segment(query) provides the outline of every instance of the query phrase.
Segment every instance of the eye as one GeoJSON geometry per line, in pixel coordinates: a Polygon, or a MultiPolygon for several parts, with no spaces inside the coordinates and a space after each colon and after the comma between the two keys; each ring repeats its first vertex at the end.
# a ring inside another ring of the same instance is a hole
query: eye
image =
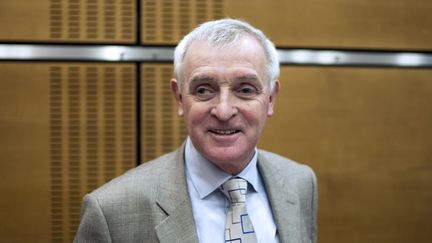
{"type": "Polygon", "coordinates": [[[201,100],[205,100],[209,99],[213,97],[215,92],[213,88],[212,88],[208,85],[198,85],[194,90],[194,94],[197,98],[201,100]]]}
{"type": "Polygon", "coordinates": [[[244,97],[248,97],[255,96],[259,91],[258,89],[253,86],[249,84],[242,84],[236,91],[239,96],[244,97]]]}
{"type": "Polygon", "coordinates": [[[199,87],[197,87],[196,92],[198,95],[203,95],[210,92],[209,88],[201,86],[199,87]]]}
{"type": "Polygon", "coordinates": [[[239,92],[243,94],[251,94],[255,93],[255,90],[253,88],[249,87],[245,87],[239,90],[239,92]]]}

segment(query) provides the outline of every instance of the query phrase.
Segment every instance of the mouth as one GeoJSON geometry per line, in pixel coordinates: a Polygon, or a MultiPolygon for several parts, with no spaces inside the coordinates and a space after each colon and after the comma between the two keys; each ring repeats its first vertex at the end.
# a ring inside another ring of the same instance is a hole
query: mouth
{"type": "Polygon", "coordinates": [[[240,130],[234,129],[212,129],[210,130],[209,131],[209,132],[217,135],[227,136],[236,134],[240,132],[240,130]]]}

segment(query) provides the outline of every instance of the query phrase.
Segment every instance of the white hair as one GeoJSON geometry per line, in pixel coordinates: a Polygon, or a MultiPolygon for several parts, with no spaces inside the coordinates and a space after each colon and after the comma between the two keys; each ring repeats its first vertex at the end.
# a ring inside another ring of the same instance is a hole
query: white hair
{"type": "Polygon", "coordinates": [[[234,19],[227,19],[216,20],[203,23],[188,34],[181,40],[175,49],[174,54],[174,72],[180,86],[182,82],[181,76],[183,61],[190,45],[195,41],[204,41],[212,44],[221,46],[235,43],[245,37],[250,36],[258,40],[264,51],[266,58],[266,71],[270,86],[270,90],[272,91],[275,83],[278,80],[280,71],[278,54],[274,45],[264,34],[261,30],[255,28],[249,24],[243,21],[234,19]]]}

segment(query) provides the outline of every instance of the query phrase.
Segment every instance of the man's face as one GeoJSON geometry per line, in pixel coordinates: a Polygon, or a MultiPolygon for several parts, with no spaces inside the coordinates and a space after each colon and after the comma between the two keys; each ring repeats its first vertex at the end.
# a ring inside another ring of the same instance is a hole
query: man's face
{"type": "Polygon", "coordinates": [[[254,38],[244,38],[235,44],[227,47],[213,46],[205,42],[193,42],[189,47],[183,63],[183,70],[181,76],[182,82],[181,91],[178,90],[178,84],[176,80],[172,80],[172,88],[179,105],[178,112],[184,119],[190,137],[193,144],[204,157],[226,172],[233,174],[240,172],[247,164],[253,156],[255,147],[264,127],[267,117],[272,115],[274,103],[279,87],[277,83],[271,94],[265,68],[266,60],[263,49],[254,38]]]}

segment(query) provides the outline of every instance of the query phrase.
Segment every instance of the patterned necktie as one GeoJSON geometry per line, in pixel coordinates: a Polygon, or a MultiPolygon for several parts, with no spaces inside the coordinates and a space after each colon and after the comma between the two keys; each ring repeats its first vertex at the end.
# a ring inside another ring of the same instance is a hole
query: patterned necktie
{"type": "Polygon", "coordinates": [[[230,207],[226,218],[225,235],[225,242],[236,243],[256,243],[257,241],[254,229],[247,212],[246,207],[246,196],[248,183],[244,179],[238,178],[232,178],[224,183],[222,187],[222,191],[228,198],[230,202],[230,207]]]}

